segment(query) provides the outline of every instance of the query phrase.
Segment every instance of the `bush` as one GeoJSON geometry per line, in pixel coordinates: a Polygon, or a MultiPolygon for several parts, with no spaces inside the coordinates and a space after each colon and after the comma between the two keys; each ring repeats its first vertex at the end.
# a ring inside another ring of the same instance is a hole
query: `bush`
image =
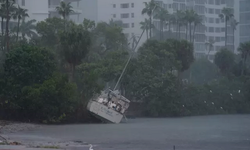
{"type": "Polygon", "coordinates": [[[69,114],[73,111],[73,107],[77,104],[76,97],[76,85],[69,83],[67,77],[59,73],[55,73],[57,69],[54,55],[49,51],[45,49],[37,47],[31,46],[22,46],[12,50],[6,55],[6,59],[4,63],[4,70],[3,77],[0,81],[1,91],[1,98],[0,105],[1,109],[0,116],[5,119],[26,120],[36,121],[55,122],[59,122],[63,120],[69,114]]]}
{"type": "Polygon", "coordinates": [[[72,83],[69,83],[68,80],[67,76],[59,74],[60,73],[55,73],[50,79],[46,80],[43,84],[31,86],[24,87],[22,91],[23,97],[23,102],[21,103],[23,112],[29,118],[39,121],[43,121],[47,123],[55,123],[64,121],[68,115],[72,114],[74,112],[74,108],[77,106],[77,102],[76,85],[72,83]]]}

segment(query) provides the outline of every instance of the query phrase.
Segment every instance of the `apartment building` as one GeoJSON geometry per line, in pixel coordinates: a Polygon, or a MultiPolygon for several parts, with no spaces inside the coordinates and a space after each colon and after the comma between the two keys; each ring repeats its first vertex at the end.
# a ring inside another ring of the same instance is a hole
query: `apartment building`
{"type": "MultiPolygon", "coordinates": [[[[202,15],[203,20],[202,24],[201,24],[196,27],[195,40],[194,49],[195,57],[197,58],[206,56],[208,53],[208,46],[205,44],[210,41],[214,41],[213,47],[209,55],[209,59],[212,61],[214,58],[215,53],[225,46],[225,22],[218,17],[224,7],[228,7],[234,9],[234,16],[237,21],[239,17],[238,1],[230,0],[158,0],[163,8],[167,8],[170,13],[179,10],[194,9],[201,17],[202,15]]],[[[236,49],[239,44],[239,38],[238,29],[234,31],[228,22],[227,44],[229,49],[236,52],[236,49]],[[235,36],[233,36],[233,32],[235,32],[235,36]]],[[[181,37],[185,39],[185,26],[181,30],[181,37]]],[[[155,23],[156,28],[159,28],[159,20],[154,20],[154,25],[155,23]]],[[[176,28],[171,28],[172,32],[176,32],[176,28]]]]}
{"type": "MultiPolygon", "coordinates": [[[[134,36],[138,39],[142,32],[140,22],[144,21],[144,20],[147,16],[141,14],[142,9],[145,7],[144,2],[148,2],[151,0],[90,0],[82,0],[82,2],[79,7],[81,8],[83,12],[80,16],[80,22],[82,22],[84,18],[86,18],[92,20],[96,22],[109,22],[110,20],[117,21],[122,21],[123,31],[127,37],[132,48],[132,37],[134,36]]],[[[146,35],[144,34],[141,40],[138,45],[138,47],[146,41],[146,35]]],[[[76,19],[75,16],[74,19],[76,19]]]]}
{"type": "MultiPolygon", "coordinates": [[[[38,21],[36,22],[42,21],[49,17],[60,17],[60,16],[56,11],[56,7],[59,6],[61,1],[65,1],[67,4],[68,2],[72,3],[73,8],[74,12],[69,16],[78,16],[77,18],[79,18],[79,15],[82,13],[81,9],[79,9],[80,1],[82,0],[17,0],[16,3],[20,5],[20,7],[27,9],[28,9],[29,19],[34,19],[38,21]]],[[[77,19],[76,20],[77,22],[77,19]]]]}
{"type": "Polygon", "coordinates": [[[239,34],[240,38],[240,43],[241,43],[245,42],[250,41],[250,29],[249,31],[250,27],[250,0],[240,0],[239,7],[240,15],[239,26],[240,30],[239,34]]]}
{"type": "Polygon", "coordinates": [[[77,18],[73,20],[78,23],[80,19],[79,20],[80,15],[82,12],[81,8],[79,7],[80,5],[81,0],[48,0],[48,5],[49,11],[48,9],[49,15],[49,17],[61,17],[56,10],[56,7],[59,6],[61,1],[64,1],[66,3],[71,3],[71,4],[73,7],[73,11],[70,15],[69,17],[71,18],[72,17],[77,18]]]}

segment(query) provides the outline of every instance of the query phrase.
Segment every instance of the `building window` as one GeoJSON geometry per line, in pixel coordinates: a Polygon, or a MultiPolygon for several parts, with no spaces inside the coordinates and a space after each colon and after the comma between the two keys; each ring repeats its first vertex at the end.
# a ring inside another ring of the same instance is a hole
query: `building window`
{"type": "Polygon", "coordinates": [[[226,4],[225,0],[221,0],[221,4],[226,4]]]}
{"type": "Polygon", "coordinates": [[[131,17],[134,18],[134,13],[131,13],[131,17]]]}
{"type": "Polygon", "coordinates": [[[216,37],[216,42],[220,42],[220,37],[216,37]]]}
{"type": "Polygon", "coordinates": [[[113,4],[113,8],[116,8],[116,4],[113,4]]]}
{"type": "Polygon", "coordinates": [[[125,14],[121,14],[121,18],[129,18],[129,13],[123,13],[125,14]]]}
{"type": "Polygon", "coordinates": [[[209,18],[208,21],[210,23],[214,23],[214,18],[209,18]]]}
{"type": "Polygon", "coordinates": [[[216,18],[216,23],[220,23],[220,19],[218,18],[216,18]]]}
{"type": "Polygon", "coordinates": [[[25,0],[22,0],[22,6],[25,6],[25,0]]]}
{"type": "Polygon", "coordinates": [[[209,32],[214,32],[214,27],[209,27],[209,32]]]}
{"type": "Polygon", "coordinates": [[[134,8],[134,3],[131,3],[131,7],[134,8]]]}
{"type": "Polygon", "coordinates": [[[209,8],[208,12],[209,10],[209,14],[214,14],[214,9],[209,8]]]}
{"type": "Polygon", "coordinates": [[[218,33],[221,32],[221,28],[216,28],[216,32],[218,33]]]}
{"type": "Polygon", "coordinates": [[[123,23],[122,26],[124,28],[129,28],[129,23],[123,23]]]}
{"type": "Polygon", "coordinates": [[[116,14],[113,14],[113,18],[116,18],[116,14]]]}
{"type": "Polygon", "coordinates": [[[220,14],[221,12],[221,10],[219,9],[215,9],[215,14],[220,14]]]}
{"type": "Polygon", "coordinates": [[[134,23],[133,24],[132,22],[131,27],[134,28],[134,23]]]}
{"type": "Polygon", "coordinates": [[[221,28],[221,32],[225,32],[225,28],[223,28],[225,27],[221,28]]]}
{"type": "Polygon", "coordinates": [[[214,0],[209,0],[208,3],[210,4],[214,4],[214,0]]]}
{"type": "Polygon", "coordinates": [[[121,8],[129,8],[129,3],[123,3],[125,4],[121,4],[121,8]]]}

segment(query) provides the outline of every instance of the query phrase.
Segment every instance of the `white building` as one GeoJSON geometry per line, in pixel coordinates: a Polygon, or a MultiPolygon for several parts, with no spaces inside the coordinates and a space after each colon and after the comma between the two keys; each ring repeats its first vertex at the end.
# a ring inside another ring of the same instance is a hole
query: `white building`
{"type": "MultiPolygon", "coordinates": [[[[213,47],[209,55],[209,59],[212,60],[214,59],[214,54],[218,51],[225,46],[225,22],[218,17],[224,7],[234,8],[234,15],[236,20],[239,20],[238,1],[230,0],[156,0],[162,2],[161,6],[168,9],[170,13],[179,10],[194,9],[203,19],[203,24],[196,26],[195,41],[194,47],[195,57],[198,58],[207,55],[209,50],[205,43],[210,41],[214,41],[213,47]]],[[[235,32],[235,37],[233,37],[233,32],[232,28],[228,22],[227,47],[235,52],[239,44],[239,31],[238,28],[235,32]],[[235,48],[232,47],[235,45],[235,48]]],[[[181,37],[185,39],[185,26],[181,30],[181,37]]],[[[159,21],[155,20],[154,23],[157,29],[159,27],[159,21]]],[[[175,32],[176,28],[172,28],[172,31],[175,32]]]]}
{"type": "MultiPolygon", "coordinates": [[[[42,21],[49,17],[60,17],[60,16],[56,11],[56,7],[60,5],[60,3],[62,0],[18,0],[15,2],[21,6],[19,7],[21,7],[28,10],[29,18],[27,19],[34,19],[38,21],[36,22],[42,21]]],[[[79,17],[79,16],[82,12],[80,8],[78,7],[81,0],[64,0],[67,4],[68,2],[72,3],[74,13],[70,14],[72,15],[75,15],[79,17]]]]}
{"type": "Polygon", "coordinates": [[[240,32],[239,31],[240,37],[240,41],[238,42],[242,43],[250,41],[250,29],[249,31],[250,27],[250,0],[240,0],[239,6],[240,16],[239,24],[240,32]]]}
{"type": "MultiPolygon", "coordinates": [[[[123,22],[123,26],[124,32],[130,41],[128,42],[132,43],[131,39],[133,35],[137,37],[137,41],[142,32],[140,22],[144,21],[144,18],[148,16],[142,15],[141,12],[144,7],[145,7],[144,2],[147,2],[151,0],[82,0],[83,2],[81,3],[79,7],[83,10],[83,12],[80,16],[80,17],[79,21],[82,22],[84,18],[85,18],[98,22],[108,22],[112,19],[115,21],[121,21],[123,22]]],[[[138,45],[138,47],[146,41],[146,35],[145,33],[138,45]]]]}

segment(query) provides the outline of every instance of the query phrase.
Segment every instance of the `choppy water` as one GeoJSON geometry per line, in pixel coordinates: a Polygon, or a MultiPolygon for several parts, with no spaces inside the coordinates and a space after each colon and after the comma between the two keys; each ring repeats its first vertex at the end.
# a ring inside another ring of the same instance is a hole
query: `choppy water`
{"type": "Polygon", "coordinates": [[[143,119],[130,119],[129,122],[121,124],[96,124],[74,125],[45,126],[37,130],[25,132],[19,132],[12,136],[24,137],[27,139],[37,139],[46,141],[47,140],[51,141],[54,139],[68,141],[74,140],[87,142],[96,145],[95,150],[169,150],[173,150],[174,144],[177,150],[250,150],[250,115],[227,115],[225,116],[209,116],[197,117],[150,119],[149,118],[143,119]]]}

